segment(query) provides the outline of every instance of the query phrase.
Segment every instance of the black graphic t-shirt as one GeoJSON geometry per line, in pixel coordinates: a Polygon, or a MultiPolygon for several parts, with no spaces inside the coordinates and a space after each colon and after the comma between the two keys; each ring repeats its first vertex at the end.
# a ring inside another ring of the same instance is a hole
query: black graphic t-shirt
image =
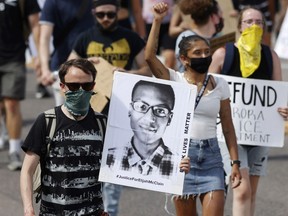
{"type": "Polygon", "coordinates": [[[22,147],[24,151],[31,151],[41,155],[42,179],[42,190],[40,211],[40,215],[95,215],[103,209],[102,195],[101,190],[101,184],[98,180],[101,159],[103,147],[103,138],[105,130],[98,121],[106,121],[106,117],[100,114],[95,116],[94,112],[91,108],[85,119],[78,121],[71,120],[64,115],[60,107],[56,107],[56,114],[57,118],[56,123],[56,130],[52,141],[47,159],[43,161],[43,150],[41,154],[41,143],[45,146],[45,138],[46,131],[45,118],[43,114],[39,116],[30,131],[22,147]]]}
{"type": "Polygon", "coordinates": [[[74,50],[80,57],[85,58],[96,56],[101,57],[108,61],[112,65],[123,68],[127,70],[131,70],[133,61],[140,51],[145,47],[145,43],[143,39],[136,33],[119,26],[115,31],[111,32],[103,32],[99,30],[97,26],[94,27],[81,34],[77,39],[74,45],[74,50]]]}

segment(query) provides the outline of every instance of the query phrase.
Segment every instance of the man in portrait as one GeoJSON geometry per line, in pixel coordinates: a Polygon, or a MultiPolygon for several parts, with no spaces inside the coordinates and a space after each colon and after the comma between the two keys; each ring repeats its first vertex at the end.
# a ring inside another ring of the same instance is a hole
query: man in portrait
{"type": "Polygon", "coordinates": [[[164,178],[168,178],[175,173],[178,165],[175,160],[175,155],[170,148],[165,145],[162,138],[167,126],[170,125],[173,115],[173,110],[175,102],[175,94],[171,85],[140,80],[134,86],[132,90],[128,115],[130,119],[130,126],[133,132],[133,135],[130,140],[125,146],[109,148],[106,163],[110,167],[112,167],[118,170],[130,171],[144,175],[158,175],[164,178]]]}

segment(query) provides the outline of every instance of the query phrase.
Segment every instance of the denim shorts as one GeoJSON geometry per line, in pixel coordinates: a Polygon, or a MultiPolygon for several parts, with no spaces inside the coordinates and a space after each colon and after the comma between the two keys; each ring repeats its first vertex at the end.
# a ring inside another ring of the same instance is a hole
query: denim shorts
{"type": "Polygon", "coordinates": [[[268,147],[258,146],[242,145],[238,145],[238,151],[239,159],[241,162],[241,168],[248,168],[249,170],[249,174],[252,175],[261,176],[265,176],[267,173],[267,165],[269,149],[268,147]]]}
{"type": "Polygon", "coordinates": [[[218,143],[217,138],[213,138],[211,139],[203,140],[199,140],[191,139],[189,146],[189,154],[191,165],[189,173],[185,175],[183,191],[183,195],[198,195],[212,191],[219,190],[224,190],[225,186],[224,177],[224,172],[221,153],[218,143]]]}

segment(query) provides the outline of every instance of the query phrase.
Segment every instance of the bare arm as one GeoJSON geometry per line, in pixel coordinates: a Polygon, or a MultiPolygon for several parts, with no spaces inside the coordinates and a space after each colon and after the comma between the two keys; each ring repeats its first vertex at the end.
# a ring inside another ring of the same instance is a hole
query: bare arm
{"type": "MultiPolygon", "coordinates": [[[[273,62],[273,71],[272,78],[273,80],[282,81],[282,75],[281,64],[280,60],[278,56],[274,50],[271,50],[273,62]]],[[[278,110],[279,113],[287,122],[288,118],[288,108],[287,106],[285,107],[279,107],[278,110]]]]}
{"type": "Polygon", "coordinates": [[[220,74],[222,70],[224,62],[225,56],[226,51],[225,48],[220,48],[218,49],[213,53],[212,57],[212,61],[209,67],[209,70],[207,70],[211,73],[216,73],[220,74]]]}
{"type": "MultiPolygon", "coordinates": [[[[230,156],[231,160],[238,160],[238,152],[237,141],[234,126],[232,120],[230,103],[230,99],[225,99],[227,100],[222,100],[220,106],[220,113],[219,111],[220,116],[223,134],[224,135],[226,144],[229,151],[230,156]]],[[[240,171],[238,165],[233,165],[232,168],[231,174],[232,186],[234,188],[236,187],[240,184],[239,180],[241,180],[241,176],[240,171]]]]}
{"type": "Polygon", "coordinates": [[[24,214],[25,216],[32,215],[30,216],[35,215],[33,204],[33,189],[32,185],[33,179],[33,175],[39,162],[40,157],[36,154],[31,152],[27,152],[25,155],[21,171],[20,178],[20,189],[24,210],[24,214]]]}
{"type": "Polygon", "coordinates": [[[151,71],[155,77],[168,80],[170,79],[169,71],[156,56],[156,50],[157,50],[159,34],[161,23],[166,14],[168,10],[168,5],[164,3],[157,3],[153,8],[154,18],[153,23],[151,28],[146,46],[145,53],[145,59],[150,68],[151,71]]]}
{"type": "Polygon", "coordinates": [[[35,44],[38,55],[36,58],[35,56],[34,63],[35,71],[37,76],[40,76],[41,74],[40,62],[39,58],[39,46],[40,32],[39,17],[39,13],[35,13],[28,16],[28,21],[32,32],[34,43],[35,44]]]}
{"type": "Polygon", "coordinates": [[[181,24],[182,20],[183,22],[180,9],[176,3],[173,8],[173,14],[170,21],[169,30],[169,35],[172,37],[178,37],[179,34],[185,30],[181,24]]]}
{"type": "Polygon", "coordinates": [[[54,27],[55,26],[51,25],[44,24],[40,26],[40,45],[39,49],[40,53],[40,58],[42,77],[42,83],[45,85],[49,85],[53,83],[54,81],[53,76],[50,69],[49,65],[50,57],[50,42],[52,35],[52,34],[54,27]]]}
{"type": "Polygon", "coordinates": [[[282,81],[282,76],[281,63],[279,58],[275,51],[271,49],[272,58],[273,62],[273,70],[272,79],[275,80],[282,81]]]}

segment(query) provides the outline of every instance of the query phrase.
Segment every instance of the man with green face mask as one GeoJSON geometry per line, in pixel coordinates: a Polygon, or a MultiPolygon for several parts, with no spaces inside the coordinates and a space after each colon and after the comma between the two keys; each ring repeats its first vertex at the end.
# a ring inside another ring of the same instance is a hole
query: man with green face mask
{"type": "Polygon", "coordinates": [[[40,114],[31,129],[22,147],[26,154],[24,160],[20,178],[21,192],[25,215],[35,215],[32,203],[32,176],[39,161],[40,160],[42,176],[41,181],[42,189],[41,196],[40,215],[83,215],[104,215],[101,187],[98,177],[102,154],[104,137],[106,129],[106,117],[101,114],[95,113],[90,106],[90,99],[93,94],[93,89],[95,84],[96,70],[90,61],[83,59],[77,59],[68,61],[62,64],[59,71],[60,84],[60,88],[65,95],[65,100],[63,105],[55,107],[56,121],[56,126],[53,138],[51,140],[48,152],[46,154],[46,123],[44,113],[40,114]]]}

